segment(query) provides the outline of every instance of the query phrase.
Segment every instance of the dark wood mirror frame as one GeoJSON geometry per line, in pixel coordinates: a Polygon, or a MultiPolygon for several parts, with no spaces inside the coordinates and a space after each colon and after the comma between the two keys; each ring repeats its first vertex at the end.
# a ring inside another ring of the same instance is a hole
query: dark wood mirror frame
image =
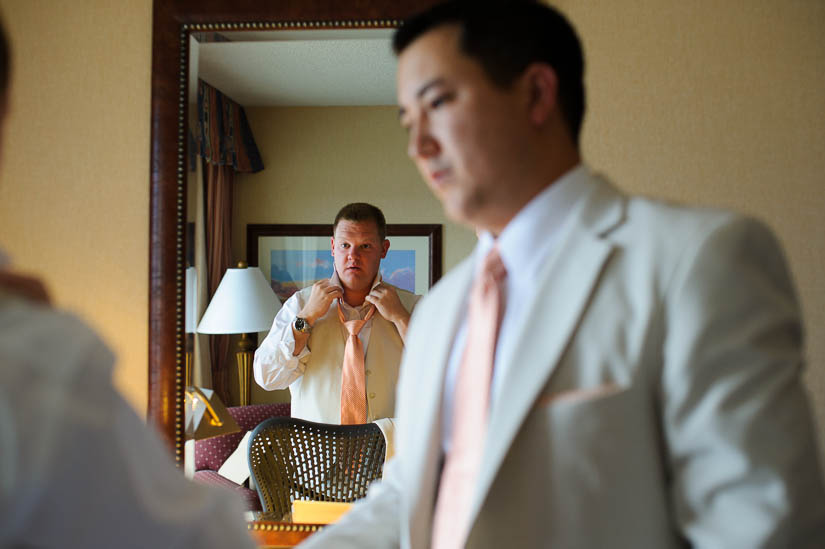
{"type": "Polygon", "coordinates": [[[183,463],[183,374],[184,342],[183,325],[186,191],[185,187],[187,143],[184,137],[188,112],[187,89],[189,36],[191,32],[331,28],[363,28],[392,27],[411,14],[437,1],[430,0],[155,0],[153,6],[150,190],[150,219],[148,373],[148,418],[162,434],[173,451],[177,462],[183,463]]]}

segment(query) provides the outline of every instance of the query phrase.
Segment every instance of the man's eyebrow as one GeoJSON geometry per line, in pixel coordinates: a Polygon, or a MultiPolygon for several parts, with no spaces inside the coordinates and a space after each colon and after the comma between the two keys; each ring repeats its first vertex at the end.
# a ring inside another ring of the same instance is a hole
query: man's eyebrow
{"type": "MultiPolygon", "coordinates": [[[[435,77],[422,85],[418,90],[415,95],[416,98],[419,99],[430,89],[437,86],[444,84],[444,77],[435,77]]],[[[404,107],[399,107],[399,118],[402,118],[405,113],[404,107]]]]}

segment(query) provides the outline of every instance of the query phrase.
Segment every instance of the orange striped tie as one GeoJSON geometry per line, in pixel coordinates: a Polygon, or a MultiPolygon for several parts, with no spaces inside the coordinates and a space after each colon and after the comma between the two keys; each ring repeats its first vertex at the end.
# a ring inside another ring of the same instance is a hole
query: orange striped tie
{"type": "Polygon", "coordinates": [[[497,336],[503,310],[503,286],[507,273],[497,249],[493,247],[486,257],[471,290],[468,311],[468,326],[466,346],[459,367],[455,390],[450,447],[441,476],[433,520],[432,549],[463,549],[470,528],[470,508],[480,468],[488,421],[490,387],[492,376],[497,336]]]}
{"type": "Polygon", "coordinates": [[[365,323],[371,319],[375,312],[375,305],[371,307],[364,318],[360,320],[346,320],[339,298],[338,303],[338,314],[340,320],[349,333],[346,343],[342,369],[341,396],[341,424],[362,424],[367,422],[367,409],[365,379],[365,360],[363,346],[358,336],[365,323]]]}

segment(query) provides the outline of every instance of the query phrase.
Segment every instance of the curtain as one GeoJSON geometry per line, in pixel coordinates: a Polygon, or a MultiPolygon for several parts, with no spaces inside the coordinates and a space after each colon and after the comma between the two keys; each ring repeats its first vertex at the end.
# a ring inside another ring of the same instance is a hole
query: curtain
{"type": "MultiPolygon", "coordinates": [[[[193,175],[190,182],[192,191],[189,195],[195,202],[195,232],[194,239],[195,253],[194,263],[198,276],[197,299],[198,303],[197,318],[200,319],[203,315],[209,302],[208,286],[206,282],[206,239],[205,228],[206,202],[203,169],[203,164],[193,152],[194,163],[192,167],[193,175]]],[[[209,335],[196,333],[194,349],[194,366],[193,376],[194,384],[200,387],[213,387],[211,369],[211,355],[209,351],[209,335]]]]}
{"type": "MultiPolygon", "coordinates": [[[[204,81],[198,80],[198,113],[196,145],[203,162],[203,195],[205,199],[204,227],[206,248],[205,264],[207,293],[210,301],[228,267],[232,265],[231,235],[232,187],[236,172],[254,173],[263,169],[263,164],[248,123],[244,108],[204,81]]],[[[228,369],[234,362],[229,349],[230,341],[229,335],[209,336],[209,355],[212,383],[214,389],[224,403],[231,403],[228,381],[228,369]]]]}
{"type": "Polygon", "coordinates": [[[204,81],[198,80],[198,144],[200,155],[208,164],[232,166],[237,172],[254,173],[260,171],[264,168],[243,107],[204,81]]]}
{"type": "MultiPolygon", "coordinates": [[[[214,294],[227,268],[231,267],[232,256],[231,243],[232,184],[234,177],[234,169],[227,165],[216,165],[204,162],[206,209],[206,252],[207,290],[210,300],[214,294]]],[[[224,403],[230,403],[227,370],[231,358],[229,351],[230,337],[226,335],[214,335],[209,337],[209,346],[213,387],[224,403]]]]}

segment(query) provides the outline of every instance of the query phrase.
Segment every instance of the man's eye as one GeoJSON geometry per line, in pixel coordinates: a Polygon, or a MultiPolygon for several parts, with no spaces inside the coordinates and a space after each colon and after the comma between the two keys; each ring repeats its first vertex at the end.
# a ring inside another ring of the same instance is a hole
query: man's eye
{"type": "Polygon", "coordinates": [[[430,102],[430,108],[436,109],[448,102],[452,99],[453,95],[450,93],[443,93],[433,98],[430,102]]]}

